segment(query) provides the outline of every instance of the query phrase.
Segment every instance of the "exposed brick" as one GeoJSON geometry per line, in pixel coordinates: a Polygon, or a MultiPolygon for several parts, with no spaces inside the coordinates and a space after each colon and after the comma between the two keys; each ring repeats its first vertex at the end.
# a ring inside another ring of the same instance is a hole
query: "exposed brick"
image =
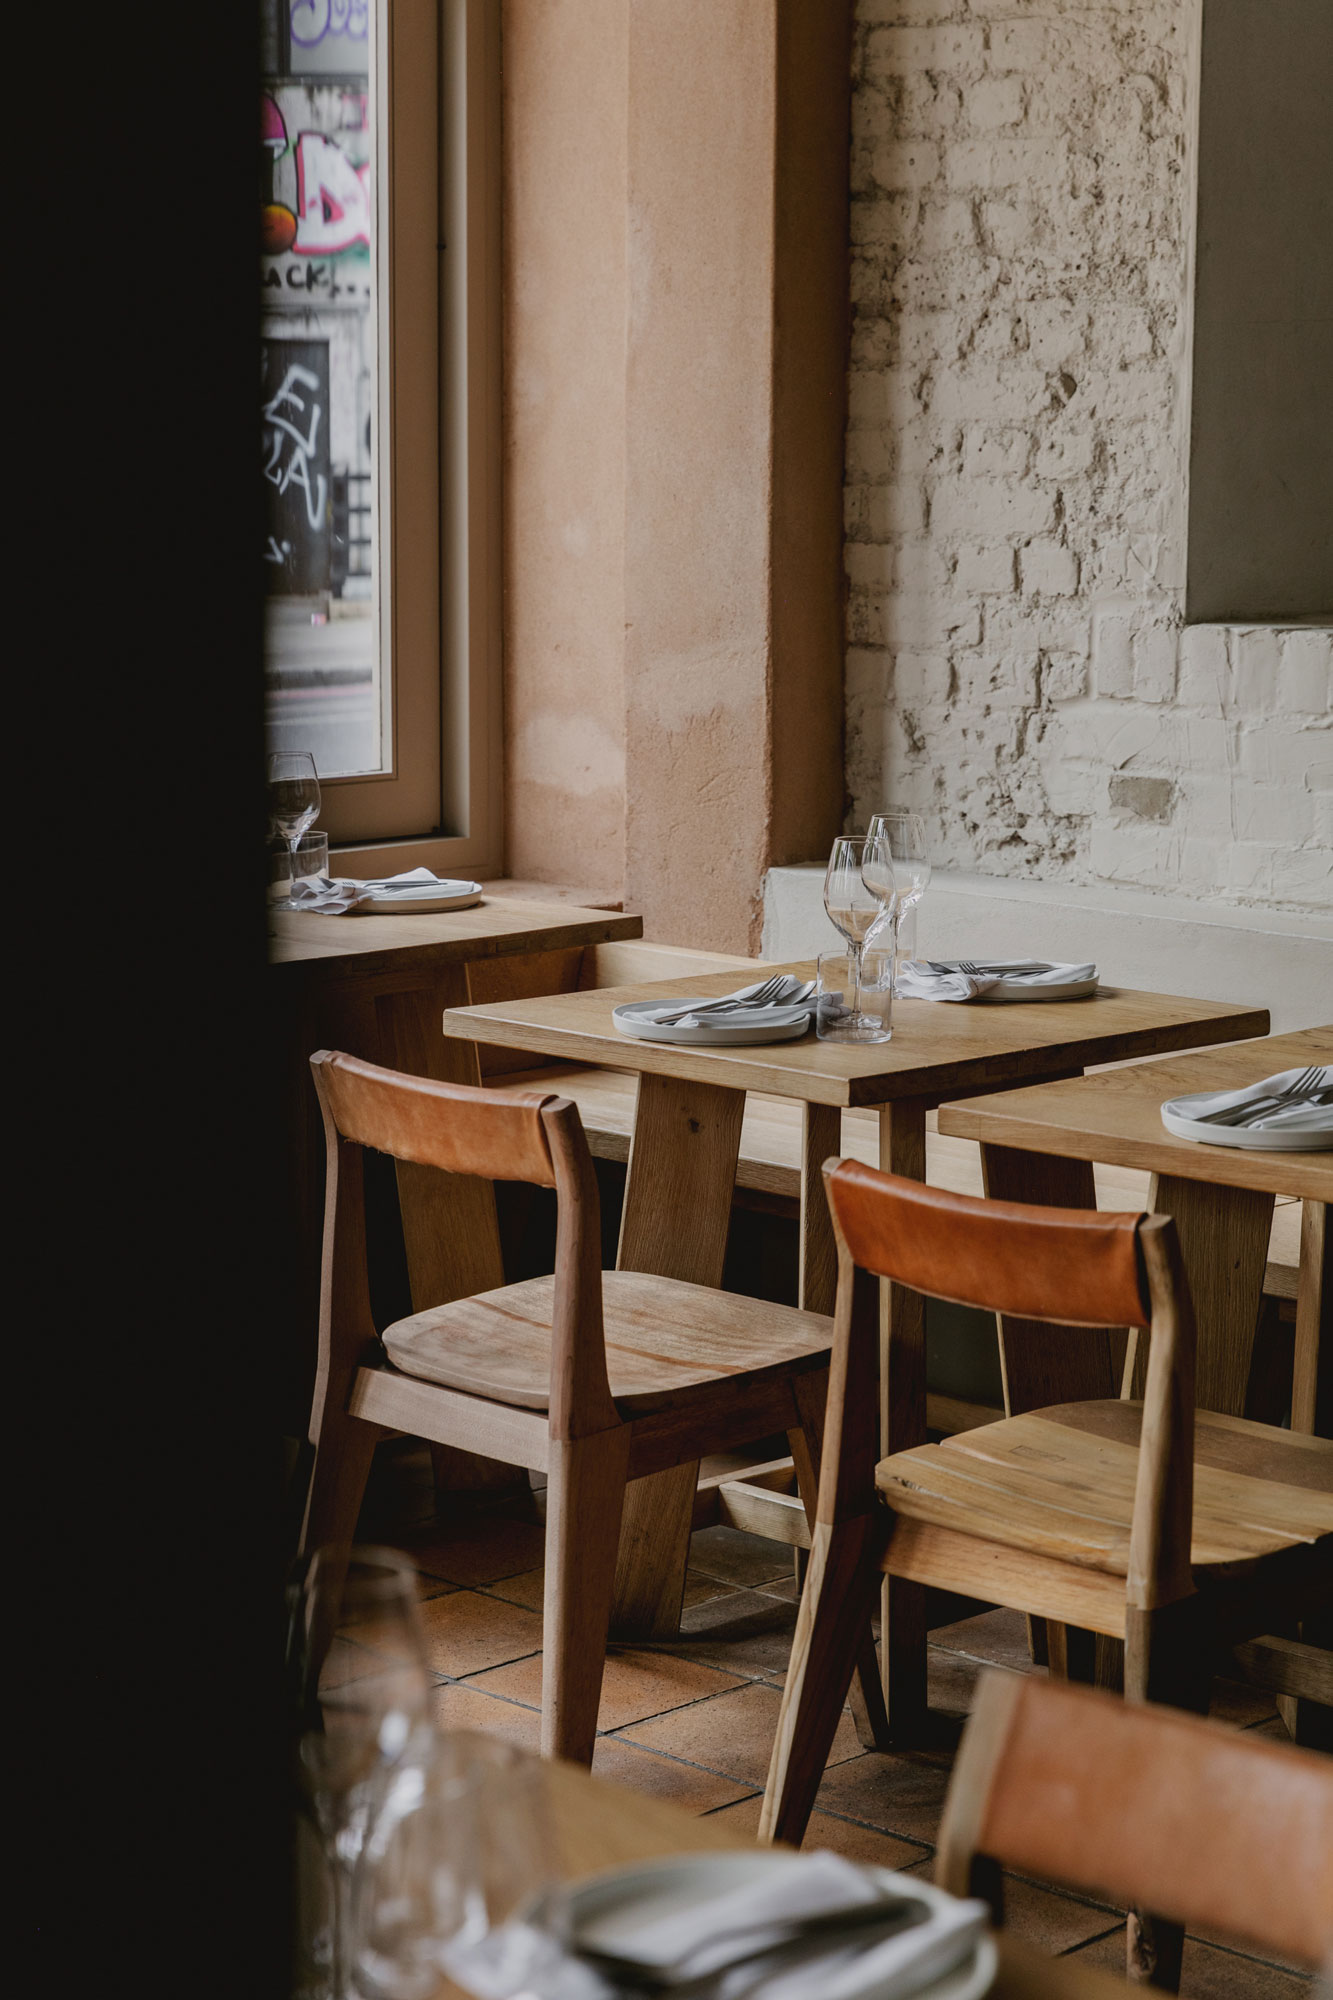
{"type": "Polygon", "coordinates": [[[1250,628],[1238,631],[1232,639],[1233,684],[1236,699],[1242,710],[1263,715],[1275,714],[1278,709],[1279,634],[1272,628],[1250,628]]]}
{"type": "Polygon", "coordinates": [[[1055,504],[1049,493],[1018,480],[945,478],[934,482],[930,505],[932,528],[944,534],[1009,533],[1018,534],[1038,532],[1050,526],[1055,518],[1055,504]]]}
{"type": "Polygon", "coordinates": [[[1020,551],[1020,568],[1024,593],[1063,596],[1074,594],[1078,583],[1078,563],[1073,551],[1054,542],[1034,541],[1020,551]]]}
{"type": "Polygon", "coordinates": [[[1131,637],[1132,612],[1126,606],[1102,607],[1094,614],[1092,659],[1094,684],[1099,695],[1121,697],[1131,695],[1133,686],[1132,672],[1131,637]]]}
{"type": "Polygon", "coordinates": [[[1316,630],[1288,632],[1283,638],[1279,671],[1279,706],[1283,712],[1328,716],[1333,692],[1333,632],[1316,630]]]}
{"type": "Polygon", "coordinates": [[[1151,626],[1135,634],[1133,642],[1133,691],[1139,699],[1153,703],[1170,701],[1175,695],[1177,636],[1174,630],[1151,626]]]}
{"type": "Polygon", "coordinates": [[[1184,705],[1220,709],[1229,696],[1230,670],[1228,651],[1228,627],[1210,625],[1185,628],[1181,635],[1178,651],[1178,699],[1184,705]]]}
{"type": "Polygon", "coordinates": [[[955,580],[959,592],[1008,592],[1013,590],[1015,558],[1012,546],[998,545],[964,545],[958,552],[955,580]]]}

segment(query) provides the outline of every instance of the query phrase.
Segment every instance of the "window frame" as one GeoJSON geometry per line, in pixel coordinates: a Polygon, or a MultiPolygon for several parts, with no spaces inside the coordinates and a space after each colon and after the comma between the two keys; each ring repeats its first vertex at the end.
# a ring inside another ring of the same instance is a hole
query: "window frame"
{"type": "Polygon", "coordinates": [[[385,164],[376,189],[379,373],[376,543],[380,643],[390,658],[389,772],[322,780],[323,824],[343,872],[387,873],[409,865],[498,876],[502,865],[500,58],[499,11],[489,0],[381,0],[372,87],[385,164]]]}

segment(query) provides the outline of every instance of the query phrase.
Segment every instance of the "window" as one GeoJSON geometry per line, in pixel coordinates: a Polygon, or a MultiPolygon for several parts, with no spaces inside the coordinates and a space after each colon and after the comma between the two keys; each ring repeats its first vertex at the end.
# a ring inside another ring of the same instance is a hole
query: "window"
{"type": "Polygon", "coordinates": [[[261,110],[261,391],[268,738],[272,747],[313,750],[325,803],[320,822],[338,845],[395,842],[393,859],[498,870],[499,534],[498,501],[498,22],[484,0],[265,0],[261,110]]]}

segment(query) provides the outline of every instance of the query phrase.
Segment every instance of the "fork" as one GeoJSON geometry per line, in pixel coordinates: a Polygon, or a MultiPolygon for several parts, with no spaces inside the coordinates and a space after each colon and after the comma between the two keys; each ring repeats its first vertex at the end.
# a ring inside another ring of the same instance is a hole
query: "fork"
{"type": "Polygon", "coordinates": [[[690,1016],[724,1009],[760,1007],[772,1003],[790,982],[798,994],[802,990],[799,982],[794,982],[791,975],[774,975],[743,999],[725,995],[713,1001],[704,1001],[681,1009],[669,1015],[656,1015],[652,1016],[654,1025],[672,1025],[690,1016]]]}
{"type": "Polygon", "coordinates": [[[787,1922],[770,1917],[716,1933],[673,1964],[655,1967],[586,1945],[579,1947],[579,1956],[599,1970],[642,1992],[669,1989],[682,1997],[693,1988],[713,1986],[723,1971],[734,1967],[738,1961],[713,1967],[709,1972],[690,1976],[686,1970],[691,1960],[727,1940],[779,1930],[782,1935],[755,1957],[755,1965],[825,1932],[850,1934],[871,1927],[883,1927],[887,1936],[895,1930],[910,1928],[930,1918],[929,1906],[917,1898],[901,1896],[843,1909],[821,1912],[787,1922]]]}
{"type": "Polygon", "coordinates": [[[1248,1123],[1254,1117],[1311,1092],[1320,1074],[1320,1066],[1310,1066],[1300,1072],[1294,1082],[1263,1097],[1201,1115],[1193,1121],[1198,1123],[1239,1124],[1248,1123]]]}

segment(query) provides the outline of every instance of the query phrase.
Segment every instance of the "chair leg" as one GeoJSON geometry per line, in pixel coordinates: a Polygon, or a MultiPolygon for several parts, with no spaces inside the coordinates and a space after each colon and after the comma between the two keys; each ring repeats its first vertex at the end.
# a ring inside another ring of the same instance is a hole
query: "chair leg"
{"type": "MultiPolygon", "coordinates": [[[[1126,1700],[1158,1702],[1206,1715],[1210,1697],[1212,1652],[1197,1615],[1197,1600],[1186,1600],[1148,1611],[1127,1608],[1124,1677],[1126,1700]]],[[[1174,1993],[1179,1991],[1185,1930],[1182,1924],[1133,1908],[1127,1913],[1126,1974],[1128,1980],[1174,1993]]]]}
{"type": "Polygon", "coordinates": [[[544,1757],[558,1756],[589,1766],[592,1762],[624,1502],[630,1438],[630,1426],[622,1425],[589,1437],[551,1441],[548,1469],[541,1748],[544,1757]]]}
{"type": "Polygon", "coordinates": [[[882,1642],[882,1682],[891,1742],[899,1748],[926,1741],[928,1721],[926,1591],[925,1585],[885,1575],[881,1600],[882,1642]]]}
{"type": "Polygon", "coordinates": [[[382,1428],[328,1405],[321,1415],[309,1491],[300,1539],[301,1552],[311,1551],[327,1543],[351,1543],[354,1538],[376,1443],[387,1434],[382,1428]]]}
{"type": "Polygon", "coordinates": [[[857,1661],[869,1626],[887,1521],[868,1514],[835,1526],[819,1522],[814,1531],[809,1566],[784,1690],[759,1827],[760,1840],[782,1839],[798,1845],[804,1834],[857,1661]]]}

